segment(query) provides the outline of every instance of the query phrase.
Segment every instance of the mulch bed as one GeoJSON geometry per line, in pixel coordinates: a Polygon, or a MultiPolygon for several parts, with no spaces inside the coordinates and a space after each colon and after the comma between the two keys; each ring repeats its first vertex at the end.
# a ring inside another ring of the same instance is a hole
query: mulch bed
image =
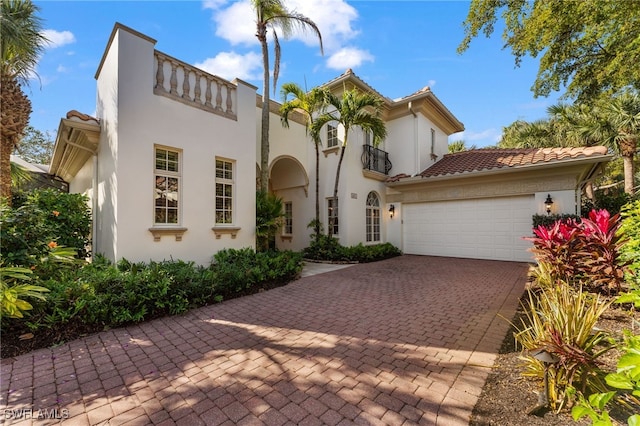
{"type": "MultiPolygon", "coordinates": [[[[575,423],[570,415],[570,409],[565,409],[559,414],[548,412],[541,416],[527,414],[538,402],[538,393],[543,387],[542,381],[526,378],[521,375],[523,361],[519,360],[520,350],[516,348],[513,336],[515,330],[513,326],[504,340],[500,351],[472,414],[470,425],[477,426],[481,425],[518,426],[524,425],[537,426],[563,426],[571,424],[582,425],[591,425],[591,421],[586,417],[575,423]]],[[[622,329],[631,329],[633,320],[640,321],[640,313],[613,306],[603,316],[596,326],[601,329],[605,330],[617,337],[622,336],[622,329]]],[[[604,363],[603,368],[607,371],[615,371],[617,359],[619,355],[617,351],[611,350],[598,359],[604,363]]],[[[511,323],[519,325],[524,313],[520,307],[511,323]]],[[[621,426],[627,422],[620,422],[621,426]]]]}

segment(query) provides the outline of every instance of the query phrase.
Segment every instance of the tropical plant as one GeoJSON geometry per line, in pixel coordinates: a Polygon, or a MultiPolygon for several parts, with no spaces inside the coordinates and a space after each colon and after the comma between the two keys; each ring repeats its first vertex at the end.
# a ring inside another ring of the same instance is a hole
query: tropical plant
{"type": "Polygon", "coordinates": [[[275,90],[279,74],[281,51],[277,29],[285,37],[291,36],[293,29],[310,30],[316,34],[319,40],[321,53],[323,53],[322,37],[317,25],[309,18],[297,12],[288,10],[281,0],[250,0],[256,15],[257,37],[261,46],[263,62],[263,84],[261,134],[261,164],[260,189],[264,192],[268,191],[269,136],[270,94],[270,74],[267,35],[268,29],[272,30],[275,47],[275,53],[273,75],[273,85],[275,90]]]}
{"type": "Polygon", "coordinates": [[[256,245],[258,251],[265,251],[269,249],[270,242],[275,236],[278,230],[283,224],[284,219],[283,204],[282,199],[271,193],[266,193],[262,191],[256,191],[256,245]]]}
{"type": "Polygon", "coordinates": [[[559,220],[551,226],[541,225],[534,229],[535,237],[525,238],[533,243],[532,250],[539,264],[533,270],[544,265],[552,274],[551,281],[560,281],[583,286],[595,291],[609,294],[620,290],[624,279],[627,262],[621,261],[619,254],[624,242],[623,238],[617,231],[620,226],[619,215],[610,216],[606,210],[591,211],[588,218],[584,218],[579,222],[572,219],[559,220]]]}
{"type": "Polygon", "coordinates": [[[575,290],[565,283],[557,282],[556,285],[547,286],[537,295],[532,291],[528,291],[528,302],[523,305],[526,317],[516,329],[514,336],[517,342],[525,349],[522,358],[525,363],[524,376],[542,379],[548,374],[548,395],[551,408],[560,411],[571,398],[571,389],[575,388],[584,393],[602,392],[607,390],[597,363],[597,358],[610,349],[605,343],[606,334],[602,331],[598,331],[595,327],[598,320],[612,302],[603,302],[598,296],[593,296],[579,288],[575,290]],[[550,354],[558,361],[546,367],[542,362],[532,354],[542,350],[550,354]]]}
{"type": "Polygon", "coordinates": [[[24,312],[32,309],[34,307],[27,301],[23,299],[27,297],[46,300],[46,297],[42,294],[49,291],[47,288],[40,286],[23,283],[31,280],[32,271],[26,268],[3,266],[0,265],[0,319],[9,318],[24,318],[24,312]]]}
{"type": "Polygon", "coordinates": [[[550,114],[558,119],[563,120],[572,127],[571,133],[582,139],[586,145],[602,144],[617,152],[623,158],[624,172],[624,184],[625,192],[630,195],[634,195],[634,186],[635,168],[634,159],[637,148],[637,140],[640,135],[640,96],[637,91],[625,90],[609,98],[604,96],[591,105],[578,104],[570,106],[561,104],[552,106],[548,110],[550,114]]]}
{"type": "Polygon", "coordinates": [[[11,175],[10,156],[19,142],[27,125],[31,111],[31,103],[22,90],[22,85],[27,83],[35,71],[36,65],[45,45],[48,41],[42,34],[42,20],[37,15],[39,8],[29,0],[1,0],[0,5],[0,102],[2,106],[0,110],[0,197],[6,197],[9,203],[11,195],[11,175]]]}
{"type": "Polygon", "coordinates": [[[280,108],[281,120],[284,127],[289,127],[289,116],[295,112],[298,112],[304,115],[306,122],[306,128],[307,134],[311,134],[315,149],[315,224],[314,229],[316,236],[320,235],[320,202],[319,197],[320,149],[322,142],[318,133],[314,134],[310,132],[314,119],[314,115],[324,112],[329,91],[325,88],[313,88],[309,92],[305,92],[302,88],[294,83],[287,83],[282,86],[281,91],[284,102],[280,108]],[[290,94],[294,98],[287,100],[290,94]]]}
{"type": "Polygon", "coordinates": [[[466,146],[466,142],[463,140],[457,140],[448,144],[448,153],[454,153],[477,149],[476,145],[472,145],[468,147],[466,146]]]}
{"type": "Polygon", "coordinates": [[[14,187],[18,187],[23,185],[33,180],[33,177],[28,170],[16,163],[12,162],[10,163],[11,175],[11,185],[14,187]]]}
{"type": "Polygon", "coordinates": [[[616,372],[605,375],[606,384],[615,390],[591,394],[586,398],[580,393],[578,402],[572,409],[572,417],[576,421],[583,417],[587,416],[592,420],[592,424],[596,426],[609,426],[613,424],[609,413],[608,406],[615,405],[621,412],[626,412],[628,426],[636,426],[640,425],[640,377],[640,336],[626,331],[623,338],[622,354],[618,360],[616,372]]]}
{"type": "Polygon", "coordinates": [[[636,276],[640,270],[640,200],[636,200],[624,206],[621,211],[622,222],[618,232],[626,238],[625,244],[621,247],[620,252],[621,259],[629,263],[629,268],[636,276]]]}
{"type": "MultiPolygon", "coordinates": [[[[373,145],[378,146],[387,134],[385,123],[380,117],[383,103],[382,99],[375,94],[362,92],[356,89],[344,90],[341,97],[329,93],[327,101],[328,105],[333,108],[333,111],[323,113],[314,121],[311,127],[312,138],[319,138],[321,130],[327,123],[336,122],[344,127],[344,138],[341,145],[333,193],[333,200],[338,201],[338,193],[340,173],[346,147],[348,146],[348,139],[350,130],[355,127],[359,127],[365,132],[373,133],[373,145]]],[[[334,226],[333,222],[334,218],[330,216],[328,230],[329,236],[333,235],[334,226]]]]}

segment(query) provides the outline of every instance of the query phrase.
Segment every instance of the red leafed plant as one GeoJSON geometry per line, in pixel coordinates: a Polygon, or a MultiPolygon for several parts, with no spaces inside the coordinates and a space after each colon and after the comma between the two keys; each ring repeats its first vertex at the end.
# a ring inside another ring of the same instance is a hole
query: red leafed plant
{"type": "Polygon", "coordinates": [[[619,257],[619,251],[624,242],[617,232],[621,224],[620,217],[617,213],[612,218],[607,210],[592,210],[589,214],[589,218],[583,218],[580,222],[572,219],[564,221],[557,221],[550,227],[539,226],[534,229],[535,237],[525,238],[533,242],[533,252],[539,264],[545,264],[544,269],[550,273],[552,282],[564,281],[579,284],[592,291],[609,294],[618,292],[623,282],[626,263],[621,261],[619,257]]]}

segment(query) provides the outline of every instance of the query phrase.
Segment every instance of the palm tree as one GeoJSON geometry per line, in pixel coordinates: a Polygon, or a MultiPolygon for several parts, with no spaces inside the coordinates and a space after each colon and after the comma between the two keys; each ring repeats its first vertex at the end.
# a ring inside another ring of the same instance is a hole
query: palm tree
{"type": "Polygon", "coordinates": [[[572,105],[556,105],[549,108],[549,113],[569,124],[572,129],[571,133],[582,139],[584,145],[602,144],[617,152],[623,158],[624,176],[624,191],[631,196],[634,192],[634,178],[635,172],[634,159],[637,148],[637,140],[640,133],[640,97],[636,91],[627,90],[615,95],[611,98],[602,98],[591,105],[580,104],[572,105]]]}
{"type": "Polygon", "coordinates": [[[296,111],[302,113],[305,117],[307,134],[311,134],[315,149],[315,193],[316,197],[315,202],[315,212],[314,231],[317,238],[320,234],[321,230],[320,223],[319,180],[319,168],[321,139],[317,133],[312,133],[311,129],[313,125],[315,114],[323,112],[330,92],[325,88],[313,88],[310,92],[305,92],[301,87],[294,83],[287,83],[282,86],[281,91],[284,102],[280,108],[281,120],[283,126],[288,128],[289,124],[288,119],[290,114],[296,111]],[[287,100],[290,94],[294,99],[287,100]]]}
{"type": "Polygon", "coordinates": [[[456,153],[471,150],[477,149],[477,145],[472,145],[469,147],[466,146],[466,142],[463,140],[457,140],[448,144],[448,153],[456,153]]]}
{"type": "MultiPolygon", "coordinates": [[[[356,126],[360,127],[363,131],[373,133],[373,145],[377,147],[387,134],[385,123],[380,117],[383,104],[383,100],[374,94],[361,92],[357,88],[342,92],[342,98],[330,93],[327,100],[329,106],[334,107],[334,111],[321,114],[311,125],[312,138],[318,138],[321,130],[326,123],[336,122],[344,128],[344,138],[342,142],[336,173],[333,195],[334,202],[338,202],[338,192],[340,173],[345,150],[348,144],[348,138],[350,129],[356,126]]],[[[329,230],[329,236],[333,236],[333,217],[330,217],[329,230]]]]}
{"type": "Polygon", "coordinates": [[[290,36],[294,29],[306,30],[311,29],[318,37],[322,55],[323,51],[322,39],[320,31],[315,23],[307,17],[294,11],[289,11],[281,0],[250,0],[256,13],[257,37],[261,45],[263,61],[263,83],[261,137],[261,166],[260,187],[262,191],[268,191],[269,129],[270,95],[269,88],[269,60],[267,38],[268,27],[272,29],[275,46],[274,75],[274,91],[276,86],[279,73],[281,49],[276,28],[280,30],[284,37],[290,36]]]}
{"type": "Polygon", "coordinates": [[[27,84],[30,77],[34,74],[38,59],[48,40],[41,34],[42,26],[42,21],[36,14],[40,9],[29,0],[2,0],[0,6],[0,52],[1,56],[0,71],[0,102],[2,106],[0,110],[0,197],[6,197],[10,203],[11,191],[11,173],[10,156],[17,145],[28,122],[31,111],[31,103],[22,90],[21,84],[27,84]]]}

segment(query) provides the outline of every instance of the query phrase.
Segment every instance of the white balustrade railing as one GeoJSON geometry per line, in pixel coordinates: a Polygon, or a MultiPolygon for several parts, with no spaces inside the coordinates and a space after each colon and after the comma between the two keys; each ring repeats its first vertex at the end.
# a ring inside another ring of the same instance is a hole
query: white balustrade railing
{"type": "Polygon", "coordinates": [[[203,71],[197,68],[155,50],[154,71],[155,75],[154,94],[164,96],[194,107],[196,107],[237,121],[237,94],[236,87],[233,83],[203,71]]]}

